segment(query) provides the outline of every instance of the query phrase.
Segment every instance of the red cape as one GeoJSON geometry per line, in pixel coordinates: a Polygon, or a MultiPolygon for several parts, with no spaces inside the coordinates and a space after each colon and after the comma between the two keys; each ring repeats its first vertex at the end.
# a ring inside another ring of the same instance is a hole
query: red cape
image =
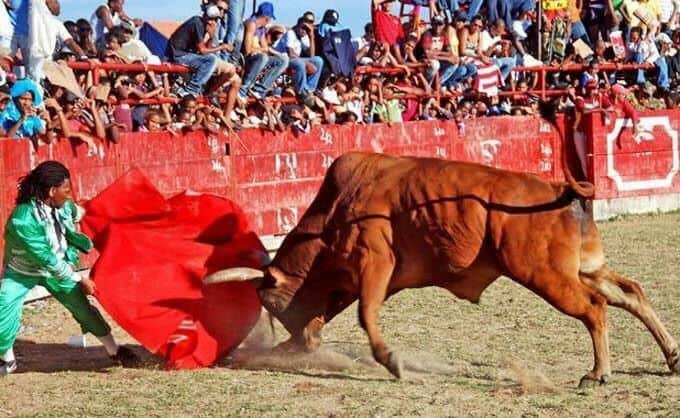
{"type": "Polygon", "coordinates": [[[166,200],[139,170],[131,170],[86,204],[87,215],[82,222],[83,231],[92,238],[100,255],[91,273],[97,285],[96,297],[116,322],[150,351],[164,357],[171,368],[191,368],[209,366],[238,346],[252,328],[259,317],[261,306],[254,287],[247,283],[238,283],[203,286],[202,278],[212,272],[229,267],[244,266],[259,268],[263,263],[264,248],[257,236],[250,230],[244,212],[232,201],[213,195],[183,193],[166,200]]]}

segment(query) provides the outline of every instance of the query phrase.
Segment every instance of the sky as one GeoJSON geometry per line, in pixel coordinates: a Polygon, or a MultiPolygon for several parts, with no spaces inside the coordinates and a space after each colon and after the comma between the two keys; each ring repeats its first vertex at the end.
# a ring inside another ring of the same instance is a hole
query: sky
{"type": "MultiPolygon", "coordinates": [[[[275,14],[279,23],[291,27],[305,11],[310,10],[314,12],[319,20],[326,9],[336,9],[340,15],[340,25],[351,29],[353,35],[357,36],[363,34],[363,27],[370,19],[370,0],[269,0],[274,4],[275,14]]],[[[182,21],[198,12],[200,0],[125,0],[125,10],[129,16],[141,18],[145,20],[175,20],[182,21]]],[[[95,9],[101,4],[105,4],[105,0],[60,0],[63,20],[71,20],[84,17],[89,20],[95,9]]],[[[252,12],[252,0],[246,0],[246,16],[252,12]]],[[[258,0],[258,4],[263,1],[258,0]]]]}

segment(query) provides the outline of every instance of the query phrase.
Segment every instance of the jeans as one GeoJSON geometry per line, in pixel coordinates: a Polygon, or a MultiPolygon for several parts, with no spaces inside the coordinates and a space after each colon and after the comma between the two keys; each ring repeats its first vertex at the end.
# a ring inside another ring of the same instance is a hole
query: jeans
{"type": "Polygon", "coordinates": [[[316,56],[309,58],[295,58],[290,60],[289,66],[293,71],[293,79],[296,92],[302,94],[312,93],[316,90],[322,73],[324,62],[321,57],[316,56]],[[306,63],[311,62],[316,68],[316,72],[309,76],[306,71],[306,63]]]}
{"type": "Polygon", "coordinates": [[[572,23],[571,30],[571,38],[574,42],[579,39],[583,39],[586,43],[590,44],[590,42],[586,28],[582,21],[579,20],[572,23]]]}
{"type": "Polygon", "coordinates": [[[476,67],[471,64],[452,64],[445,62],[441,62],[440,81],[440,85],[447,88],[459,83],[470,77],[474,76],[476,73],[476,67]]]}
{"type": "MultiPolygon", "coordinates": [[[[667,89],[670,87],[669,72],[668,64],[664,57],[661,57],[654,62],[655,67],[658,71],[657,82],[657,86],[661,88],[667,89]]],[[[646,81],[645,74],[645,70],[637,70],[636,84],[644,84],[646,81]]],[[[638,65],[644,63],[643,57],[638,52],[634,56],[635,61],[638,65]]]]}
{"type": "Polygon", "coordinates": [[[437,6],[443,13],[451,18],[455,17],[456,12],[459,8],[459,4],[458,0],[437,0],[436,2],[437,6]]]}
{"type": "Polygon", "coordinates": [[[509,75],[515,65],[515,57],[502,57],[500,58],[493,58],[493,63],[499,68],[501,72],[502,78],[505,81],[509,75]]]}
{"type": "Polygon", "coordinates": [[[281,56],[258,53],[246,57],[246,69],[240,90],[240,96],[245,97],[252,88],[253,92],[263,96],[269,91],[276,80],[285,70],[289,64],[289,58],[284,55],[281,56]],[[260,81],[255,82],[261,73],[260,81]]]}
{"type": "Polygon", "coordinates": [[[245,14],[246,0],[230,0],[227,15],[227,25],[225,43],[234,45],[234,51],[239,52],[243,41],[243,22],[245,14]]]}
{"type": "Polygon", "coordinates": [[[217,65],[218,57],[212,54],[204,55],[189,53],[175,58],[175,62],[190,67],[192,70],[191,80],[186,84],[186,91],[195,96],[199,96],[202,94],[204,86],[208,83],[214,72],[217,65]]]}

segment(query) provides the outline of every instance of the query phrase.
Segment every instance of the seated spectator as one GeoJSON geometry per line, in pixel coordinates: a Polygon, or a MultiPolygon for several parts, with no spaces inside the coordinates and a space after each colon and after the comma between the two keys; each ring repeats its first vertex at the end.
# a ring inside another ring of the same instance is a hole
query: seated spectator
{"type": "Polygon", "coordinates": [[[37,149],[40,137],[46,134],[46,124],[44,120],[40,118],[38,108],[42,105],[43,101],[42,94],[39,90],[38,86],[32,81],[27,79],[18,81],[11,87],[10,94],[12,100],[8,102],[4,110],[0,115],[0,126],[4,132],[4,136],[17,139],[27,138],[31,140],[35,148],[37,149]]]}
{"type": "Polygon", "coordinates": [[[97,56],[97,50],[94,39],[92,27],[88,21],[84,19],[79,19],[76,23],[78,36],[74,38],[78,44],[84,52],[88,57],[93,58],[97,56]]]}
{"type": "Polygon", "coordinates": [[[296,25],[285,33],[275,46],[279,52],[287,54],[290,60],[289,67],[292,71],[292,73],[295,90],[303,99],[306,104],[313,103],[313,93],[317,89],[322,72],[324,63],[322,58],[316,55],[316,49],[314,31],[314,21],[306,20],[303,15],[298,21],[296,25]]]}
{"type": "Polygon", "coordinates": [[[99,42],[105,34],[112,30],[113,27],[122,25],[124,22],[131,28],[137,28],[142,26],[143,22],[141,19],[133,19],[128,16],[123,9],[124,4],[124,0],[108,0],[107,4],[99,6],[95,11],[90,20],[91,25],[94,29],[94,36],[95,42],[99,42]]]}
{"type": "Polygon", "coordinates": [[[339,20],[339,13],[335,10],[329,9],[325,11],[321,21],[318,27],[317,33],[321,39],[325,38],[331,33],[335,31],[340,31],[337,27],[339,20]]]}
{"type": "Polygon", "coordinates": [[[191,94],[195,97],[202,95],[205,87],[213,75],[219,59],[213,54],[213,50],[207,48],[205,44],[207,26],[211,21],[214,25],[220,16],[210,15],[206,13],[202,16],[195,16],[186,21],[173,33],[168,42],[167,54],[172,62],[188,66],[192,71],[190,78],[183,88],[176,89],[177,94],[181,97],[191,94]]]}
{"type": "Polygon", "coordinates": [[[503,53],[503,47],[510,47],[510,41],[502,39],[507,33],[505,20],[497,19],[491,25],[488,29],[482,32],[480,43],[481,52],[484,56],[489,57],[494,64],[500,69],[503,81],[506,81],[512,69],[515,65],[515,58],[503,53]]]}
{"type": "Polygon", "coordinates": [[[465,64],[461,62],[456,50],[455,54],[449,43],[449,38],[445,30],[445,22],[442,16],[435,16],[432,22],[432,29],[424,33],[420,40],[419,48],[421,57],[427,59],[428,65],[426,77],[430,85],[438,74],[439,76],[439,83],[443,91],[451,87],[455,87],[461,82],[475,73],[474,66],[465,64]]]}
{"type": "MultiPolygon", "coordinates": [[[[652,32],[643,38],[641,27],[633,27],[630,32],[630,40],[627,47],[628,51],[627,61],[636,64],[654,64],[658,72],[657,81],[657,85],[662,89],[667,91],[670,87],[669,73],[666,60],[660,55],[656,46],[652,32]]],[[[641,85],[645,83],[645,70],[637,70],[636,82],[641,85]]]]}
{"type": "Polygon", "coordinates": [[[249,19],[244,22],[245,30],[244,45],[243,49],[245,58],[245,70],[239,96],[243,102],[248,95],[261,99],[266,96],[276,80],[289,65],[289,57],[277,51],[268,44],[266,36],[267,31],[266,26],[275,18],[273,5],[267,1],[260,4],[255,14],[249,19]]]}
{"type": "Polygon", "coordinates": [[[119,54],[125,58],[128,62],[140,62],[153,65],[161,64],[160,58],[151,52],[144,42],[134,37],[134,31],[128,26],[115,26],[111,31],[117,38],[120,45],[119,54]]]}

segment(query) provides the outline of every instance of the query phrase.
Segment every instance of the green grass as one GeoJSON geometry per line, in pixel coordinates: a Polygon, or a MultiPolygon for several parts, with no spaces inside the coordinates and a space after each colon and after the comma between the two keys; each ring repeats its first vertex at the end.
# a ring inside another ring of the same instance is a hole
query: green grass
{"type": "MultiPolygon", "coordinates": [[[[61,306],[52,301],[26,309],[22,341],[18,348],[22,372],[0,381],[0,415],[52,416],[479,416],[574,417],[585,416],[680,416],[680,376],[669,376],[662,354],[642,324],[627,313],[611,308],[609,318],[613,375],[609,385],[587,390],[575,389],[579,379],[592,365],[591,341],[580,323],[556,312],[539,298],[505,278],[490,287],[477,306],[458,300],[441,290],[432,289],[407,291],[388,301],[381,314],[385,335],[391,346],[401,351],[411,368],[426,368],[440,373],[410,373],[405,381],[397,381],[371,362],[366,336],[356,324],[356,306],[352,306],[325,329],[322,352],[286,363],[279,359],[260,359],[259,364],[249,363],[253,369],[234,369],[225,365],[206,370],[167,372],[155,364],[143,369],[124,369],[111,366],[100,347],[77,349],[62,345],[68,335],[78,334],[78,327],[61,306]]],[[[619,272],[640,281],[662,321],[675,336],[680,338],[680,213],[662,215],[625,217],[601,224],[610,265],[619,272]]],[[[119,329],[117,335],[126,338],[119,329]]]]}

